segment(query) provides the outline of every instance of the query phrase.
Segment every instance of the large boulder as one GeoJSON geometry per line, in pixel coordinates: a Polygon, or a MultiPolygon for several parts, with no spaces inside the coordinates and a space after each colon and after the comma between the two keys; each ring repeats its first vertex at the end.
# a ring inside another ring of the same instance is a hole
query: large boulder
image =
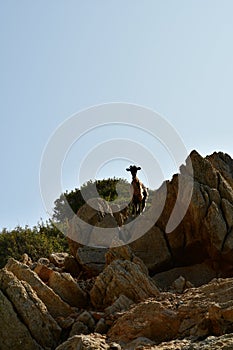
{"type": "Polygon", "coordinates": [[[96,279],[93,287],[90,292],[91,301],[94,306],[100,309],[105,308],[110,305],[122,294],[123,294],[130,299],[136,302],[153,296],[158,296],[159,292],[156,286],[153,282],[142,270],[139,265],[136,264],[127,260],[114,260],[111,264],[107,266],[104,270],[96,279]]]}
{"type": "Polygon", "coordinates": [[[59,336],[60,338],[61,329],[56,322],[51,316],[48,312],[46,307],[42,301],[38,297],[31,287],[27,282],[18,280],[13,274],[13,273],[3,268],[0,272],[0,288],[8,298],[14,306],[17,313],[29,330],[34,339],[44,348],[54,348],[58,344],[59,336]]]}
{"type": "Polygon", "coordinates": [[[32,350],[32,349],[39,350],[43,350],[41,346],[33,339],[30,332],[23,322],[21,321],[16,312],[13,305],[5,295],[4,295],[0,289],[0,328],[1,350],[17,349],[32,350]]]}
{"type": "Polygon", "coordinates": [[[76,254],[76,259],[79,264],[82,268],[82,270],[86,277],[90,278],[94,276],[96,276],[101,272],[102,272],[105,266],[105,256],[106,250],[105,248],[95,247],[84,246],[78,248],[76,254]]]}

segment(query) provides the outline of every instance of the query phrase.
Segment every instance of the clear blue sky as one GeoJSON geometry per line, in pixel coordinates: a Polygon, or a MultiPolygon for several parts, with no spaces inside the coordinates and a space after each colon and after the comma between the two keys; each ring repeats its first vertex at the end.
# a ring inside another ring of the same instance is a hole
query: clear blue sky
{"type": "MultiPolygon", "coordinates": [[[[40,197],[39,176],[40,162],[43,150],[50,136],[59,124],[78,111],[93,105],[110,102],[128,102],[147,106],[162,114],[175,128],[182,138],[188,150],[197,149],[203,156],[219,150],[233,155],[233,97],[233,0],[227,0],[82,0],[41,0],[37,1],[23,0],[0,1],[0,41],[1,45],[0,66],[1,73],[0,86],[1,145],[0,206],[0,227],[12,228],[19,224],[35,225],[39,219],[47,217],[40,197]]],[[[110,167],[101,173],[104,177],[112,176],[110,167]]],[[[67,187],[73,187],[73,181],[66,180],[67,187]]],[[[122,168],[122,176],[127,178],[128,174],[122,168]]]]}

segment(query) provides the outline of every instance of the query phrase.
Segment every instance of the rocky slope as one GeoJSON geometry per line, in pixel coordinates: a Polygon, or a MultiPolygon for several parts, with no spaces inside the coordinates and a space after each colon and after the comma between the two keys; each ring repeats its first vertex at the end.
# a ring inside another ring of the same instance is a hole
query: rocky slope
{"type": "MultiPolygon", "coordinates": [[[[194,188],[188,211],[179,226],[172,233],[166,233],[166,225],[176,201],[178,181],[179,176],[185,185],[192,180],[187,167],[182,166],[180,175],[174,175],[173,180],[164,183],[156,193],[156,206],[161,205],[166,185],[167,192],[165,205],[161,216],[152,228],[142,237],[130,244],[108,249],[84,246],[70,239],[71,256],[65,253],[52,253],[49,259],[43,258],[34,263],[25,254],[20,262],[10,258],[4,269],[0,270],[0,350],[37,349],[90,349],[195,349],[233,349],[233,161],[227,154],[219,153],[203,158],[194,150],[190,155],[194,171],[194,188]]],[[[125,213],[109,213],[105,216],[101,201],[98,211],[85,207],[77,214],[88,222],[99,227],[115,227],[124,232],[125,213]]],[[[83,232],[81,227],[77,227],[74,220],[70,224],[71,239],[79,231],[89,239],[91,232],[83,232]]],[[[183,196],[186,190],[184,185],[183,196]]]]}

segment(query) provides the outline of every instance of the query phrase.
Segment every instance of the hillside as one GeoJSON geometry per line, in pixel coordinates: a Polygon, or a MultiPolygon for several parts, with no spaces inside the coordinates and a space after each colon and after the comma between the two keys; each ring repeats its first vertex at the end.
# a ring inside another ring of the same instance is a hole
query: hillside
{"type": "Polygon", "coordinates": [[[181,166],[180,174],[174,175],[171,181],[166,181],[155,193],[151,193],[151,206],[138,218],[132,218],[127,210],[115,211],[101,199],[97,201],[98,209],[94,209],[89,205],[85,204],[78,209],[77,216],[89,225],[81,224],[76,216],[69,218],[67,235],[70,253],[50,253],[47,258],[32,259],[26,254],[16,260],[11,258],[0,272],[0,349],[54,349],[58,350],[73,349],[156,349],[233,349],[233,160],[226,154],[218,152],[204,158],[193,150],[186,164],[181,166]],[[176,207],[176,224],[169,233],[168,222],[176,207]],[[159,218],[151,225],[151,213],[160,213],[159,218]],[[98,237],[98,232],[104,232],[103,236],[98,237]],[[190,170],[190,159],[192,164],[193,174],[190,170]],[[184,211],[188,199],[187,212],[184,211]],[[150,226],[149,230],[144,233],[145,228],[150,226]]]}

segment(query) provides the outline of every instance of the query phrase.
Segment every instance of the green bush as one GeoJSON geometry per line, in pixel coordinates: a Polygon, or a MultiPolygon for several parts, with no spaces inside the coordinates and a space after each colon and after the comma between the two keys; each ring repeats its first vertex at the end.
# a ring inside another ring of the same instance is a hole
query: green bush
{"type": "Polygon", "coordinates": [[[12,257],[16,259],[20,259],[23,253],[27,253],[34,261],[39,259],[41,257],[48,257],[50,253],[55,252],[68,252],[68,244],[66,239],[64,235],[54,226],[49,221],[45,224],[40,224],[30,229],[27,225],[23,228],[19,226],[14,229],[10,231],[4,228],[0,234],[0,267],[3,267],[7,263],[8,258],[12,257]]]}

